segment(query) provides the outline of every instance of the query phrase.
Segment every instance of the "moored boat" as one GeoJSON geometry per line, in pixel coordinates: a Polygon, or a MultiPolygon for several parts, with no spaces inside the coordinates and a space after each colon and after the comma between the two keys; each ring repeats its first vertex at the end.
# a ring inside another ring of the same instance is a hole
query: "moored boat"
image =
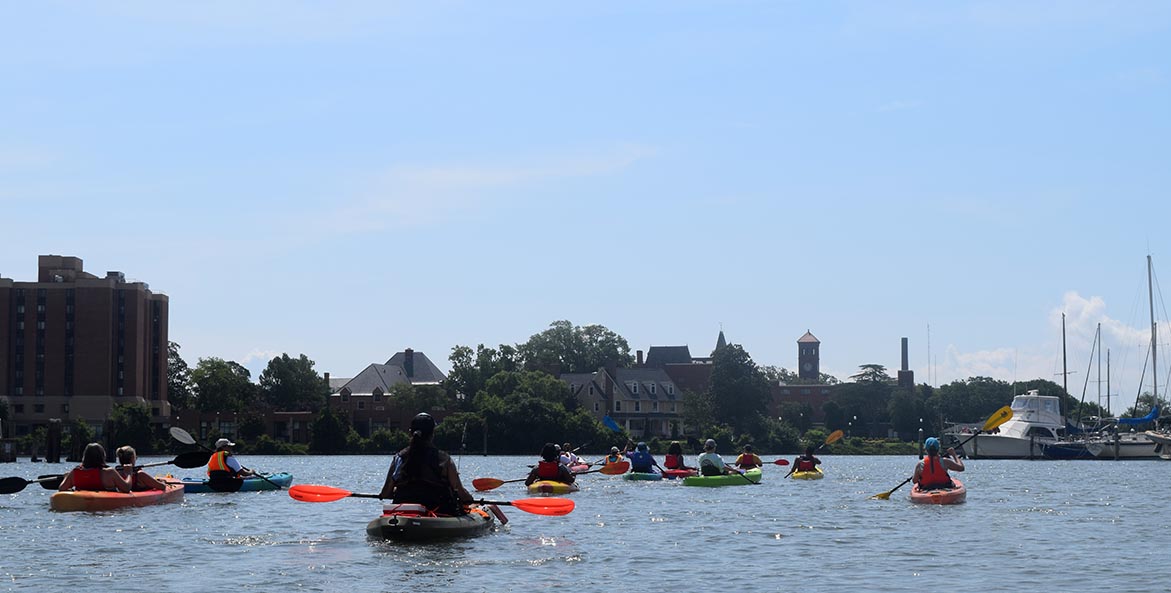
{"type": "Polygon", "coordinates": [[[910,492],[910,499],[912,503],[921,504],[935,504],[944,505],[959,504],[965,502],[966,498],[966,488],[959,479],[952,477],[951,480],[953,484],[953,488],[936,488],[925,491],[919,490],[918,486],[913,487],[910,492]]]}
{"type": "Polygon", "coordinates": [[[692,476],[683,478],[683,486],[714,487],[756,484],[760,483],[762,472],[760,468],[747,470],[742,474],[737,473],[712,476],[692,476]]]}
{"type": "Polygon", "coordinates": [[[50,510],[64,512],[82,511],[87,512],[109,511],[122,508],[137,507],[183,501],[184,488],[179,482],[167,482],[166,490],[153,490],[135,491],[128,493],[109,491],[63,491],[55,493],[50,497],[50,510]]]}
{"type": "Polygon", "coordinates": [[[366,529],[368,536],[376,538],[411,541],[423,541],[467,537],[483,533],[491,529],[494,523],[493,515],[488,507],[477,505],[470,506],[468,514],[457,516],[441,516],[428,512],[424,506],[415,504],[386,504],[382,515],[369,522],[366,529]]]}
{"type": "Polygon", "coordinates": [[[1058,397],[1040,395],[1037,390],[1031,390],[1024,394],[1014,396],[1011,406],[1014,415],[993,433],[980,433],[971,437],[971,445],[963,447],[967,456],[974,459],[1008,459],[1039,458],[1044,455],[1044,446],[1060,441],[1065,429],[1065,422],[1062,415],[1058,397]]]}
{"type": "Polygon", "coordinates": [[[552,480],[539,480],[527,486],[528,492],[534,494],[566,494],[579,491],[579,486],[574,483],[565,483],[552,480]]]}
{"type": "Polygon", "coordinates": [[[791,475],[792,479],[807,480],[821,480],[824,476],[824,472],[820,467],[816,467],[812,470],[804,471],[794,471],[791,475]]]}
{"type": "Polygon", "coordinates": [[[198,478],[184,477],[181,482],[187,493],[234,492],[279,490],[288,487],[292,481],[292,475],[286,472],[270,474],[260,474],[264,476],[251,476],[243,478],[231,478],[224,480],[210,480],[206,478],[198,478]]]}

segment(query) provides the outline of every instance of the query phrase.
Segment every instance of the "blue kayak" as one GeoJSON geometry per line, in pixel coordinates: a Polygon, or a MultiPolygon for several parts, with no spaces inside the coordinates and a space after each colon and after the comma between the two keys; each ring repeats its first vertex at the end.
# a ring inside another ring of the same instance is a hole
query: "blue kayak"
{"type": "Polygon", "coordinates": [[[232,478],[221,480],[210,480],[206,478],[194,478],[186,477],[181,480],[186,493],[232,492],[251,491],[278,490],[286,488],[292,483],[292,475],[286,472],[272,474],[260,474],[265,477],[253,476],[242,478],[232,478]]]}
{"type": "Polygon", "coordinates": [[[630,480],[647,480],[651,481],[664,479],[662,473],[652,472],[629,472],[622,475],[623,479],[630,480]]]}

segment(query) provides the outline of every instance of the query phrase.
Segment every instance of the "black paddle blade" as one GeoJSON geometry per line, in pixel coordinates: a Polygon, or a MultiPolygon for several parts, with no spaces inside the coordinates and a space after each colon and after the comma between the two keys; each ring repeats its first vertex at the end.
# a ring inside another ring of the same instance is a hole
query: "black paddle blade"
{"type": "Polygon", "coordinates": [[[62,481],[64,480],[65,475],[40,475],[35,481],[39,482],[42,488],[49,490],[58,490],[62,481]]]}
{"type": "Polygon", "coordinates": [[[31,482],[21,477],[10,477],[6,478],[0,479],[0,494],[13,494],[21,491],[31,482]]]}
{"type": "Polygon", "coordinates": [[[180,468],[187,469],[192,469],[206,466],[210,460],[211,452],[203,451],[194,451],[177,455],[172,463],[180,468]]]}

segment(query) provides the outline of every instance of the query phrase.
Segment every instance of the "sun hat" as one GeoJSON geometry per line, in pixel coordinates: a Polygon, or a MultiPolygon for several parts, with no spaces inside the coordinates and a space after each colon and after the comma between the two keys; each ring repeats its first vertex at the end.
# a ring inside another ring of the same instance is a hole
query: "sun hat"
{"type": "Polygon", "coordinates": [[[705,450],[709,449],[714,450],[716,447],[716,441],[713,439],[708,439],[705,441],[704,448],[705,450]]]}
{"type": "Polygon", "coordinates": [[[216,441],[215,446],[217,449],[232,446],[236,446],[235,443],[226,438],[221,438],[216,441]]]}

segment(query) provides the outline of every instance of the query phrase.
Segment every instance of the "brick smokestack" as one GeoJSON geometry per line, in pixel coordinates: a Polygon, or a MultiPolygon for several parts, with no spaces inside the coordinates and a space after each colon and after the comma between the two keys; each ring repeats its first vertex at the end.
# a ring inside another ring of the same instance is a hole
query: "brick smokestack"
{"type": "Polygon", "coordinates": [[[900,388],[913,389],[914,385],[914,376],[913,371],[909,370],[908,338],[904,337],[901,340],[901,370],[898,371],[898,385],[900,388]]]}

